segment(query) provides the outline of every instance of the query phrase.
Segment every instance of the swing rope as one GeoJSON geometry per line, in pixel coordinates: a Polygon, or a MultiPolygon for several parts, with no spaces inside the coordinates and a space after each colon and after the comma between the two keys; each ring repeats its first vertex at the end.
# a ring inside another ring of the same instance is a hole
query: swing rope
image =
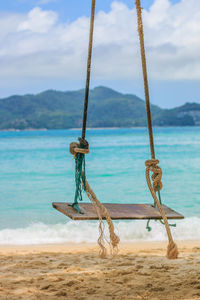
{"type": "Polygon", "coordinates": [[[95,16],[95,12],[96,0],[92,0],[91,14],[90,21],[90,26],[89,43],[88,52],[87,69],[86,82],[85,93],[84,110],[83,115],[82,134],[82,139],[85,139],[87,123],[88,107],[89,92],[90,84],[91,65],[92,56],[93,42],[94,23],[95,16]]]}
{"type": "Polygon", "coordinates": [[[151,115],[150,103],[149,90],[147,72],[147,68],[145,51],[144,40],[143,26],[142,19],[142,10],[140,0],[135,0],[137,15],[138,30],[140,45],[141,56],[143,75],[145,95],[146,110],[147,114],[147,118],[149,137],[151,155],[151,159],[145,162],[146,170],[146,180],[150,191],[155,203],[158,208],[164,222],[168,238],[167,257],[170,259],[176,259],[178,256],[178,250],[177,246],[173,240],[172,236],[167,217],[157,197],[156,192],[162,190],[162,184],[161,180],[162,176],[162,169],[158,166],[159,160],[155,159],[155,150],[154,146],[153,133],[151,115]],[[153,173],[150,180],[150,172],[154,172],[153,173]]]}
{"type": "Polygon", "coordinates": [[[75,159],[75,179],[76,189],[75,193],[74,202],[72,205],[79,213],[83,213],[79,206],[78,201],[82,201],[82,191],[85,191],[88,197],[94,206],[96,210],[97,214],[99,218],[99,234],[98,243],[100,247],[100,251],[99,254],[101,258],[105,258],[107,254],[107,251],[105,246],[104,227],[102,216],[104,216],[107,222],[109,230],[110,236],[110,241],[111,250],[113,254],[117,251],[117,247],[120,240],[118,236],[114,233],[114,226],[112,220],[108,211],[104,206],[97,198],[91,187],[86,179],[85,168],[85,154],[89,154],[89,145],[85,138],[86,134],[87,122],[88,109],[89,89],[90,85],[91,63],[92,58],[93,38],[94,27],[95,9],[96,0],[92,0],[90,23],[89,45],[88,50],[87,71],[85,92],[84,109],[83,116],[82,133],[82,137],[78,139],[79,143],[74,142],[70,144],[70,152],[75,159]]]}
{"type": "MultiPolygon", "coordinates": [[[[153,229],[150,227],[150,223],[151,219],[148,219],[146,226],[146,228],[148,231],[149,232],[153,229]]],[[[162,205],[162,203],[160,191],[159,187],[157,185],[158,198],[161,205],[162,205]]],[[[169,223],[169,226],[172,227],[176,227],[176,223],[169,223]]],[[[162,225],[166,225],[165,224],[162,220],[163,219],[158,219],[160,220],[156,220],[154,221],[159,221],[162,225]]],[[[154,207],[156,207],[155,201],[154,203],[154,207]]]]}

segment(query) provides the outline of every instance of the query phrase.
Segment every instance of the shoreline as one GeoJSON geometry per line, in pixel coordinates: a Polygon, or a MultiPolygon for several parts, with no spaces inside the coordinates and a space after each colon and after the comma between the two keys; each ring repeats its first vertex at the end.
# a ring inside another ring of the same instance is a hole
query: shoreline
{"type": "MultiPolygon", "coordinates": [[[[22,251],[23,252],[39,252],[43,251],[52,252],[56,252],[60,251],[62,252],[73,251],[77,252],[78,251],[85,251],[89,249],[98,250],[98,243],[89,243],[83,242],[81,243],[51,243],[45,244],[23,245],[0,245],[0,254],[5,254],[8,252],[16,251],[18,252],[22,251]]],[[[121,242],[119,245],[119,251],[120,253],[120,248],[124,249],[124,247],[132,249],[134,254],[135,251],[155,250],[159,248],[161,251],[165,251],[168,243],[167,241],[138,241],[136,242],[121,242]]],[[[185,250],[195,248],[200,248],[200,240],[182,240],[180,241],[175,241],[180,248],[185,250]]]]}
{"type": "MultiPolygon", "coordinates": [[[[69,130],[74,131],[79,130],[83,130],[80,128],[64,128],[56,129],[38,128],[40,129],[35,128],[17,129],[11,128],[9,129],[0,129],[0,132],[23,132],[42,131],[55,131],[64,130],[62,131],[69,130]]],[[[148,127],[144,126],[139,126],[123,127],[119,127],[113,126],[115,127],[88,127],[87,130],[111,130],[117,129],[144,129],[148,127]]],[[[190,127],[188,128],[200,127],[200,125],[194,125],[178,126],[174,125],[170,126],[158,126],[154,125],[154,128],[185,128],[190,127]]]]}

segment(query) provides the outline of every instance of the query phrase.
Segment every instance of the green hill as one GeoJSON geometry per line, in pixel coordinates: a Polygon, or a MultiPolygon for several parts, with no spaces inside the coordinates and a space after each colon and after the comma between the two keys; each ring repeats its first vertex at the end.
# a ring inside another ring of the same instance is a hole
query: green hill
{"type": "MultiPolygon", "coordinates": [[[[81,127],[82,123],[82,115],[84,95],[84,90],[62,92],[51,90],[35,95],[29,95],[19,96],[15,95],[4,99],[0,99],[0,129],[26,129],[30,128],[39,129],[44,128],[51,129],[72,128],[81,127]]],[[[142,126],[146,125],[146,114],[144,101],[135,95],[123,94],[106,87],[96,87],[90,91],[88,123],[88,127],[123,127],[142,126]]],[[[173,126],[200,125],[200,104],[194,103],[186,103],[185,105],[177,108],[166,110],[154,105],[151,106],[153,124],[156,126],[173,126]]]]}

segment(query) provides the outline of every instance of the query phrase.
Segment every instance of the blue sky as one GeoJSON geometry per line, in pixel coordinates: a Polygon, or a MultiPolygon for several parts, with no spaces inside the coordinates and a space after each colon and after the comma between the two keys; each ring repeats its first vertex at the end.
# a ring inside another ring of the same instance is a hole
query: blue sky
{"type": "MultiPolygon", "coordinates": [[[[78,89],[84,87],[88,36],[88,29],[91,0],[79,0],[75,1],[63,0],[7,0],[0,3],[0,98],[15,94],[36,93],[47,89],[68,90],[78,89]]],[[[200,1],[192,0],[142,0],[147,55],[151,97],[152,103],[165,107],[172,107],[180,105],[186,102],[200,102],[200,95],[199,91],[200,83],[200,20],[199,16],[200,6],[200,1]]],[[[136,28],[136,21],[134,7],[134,0],[113,1],[109,0],[97,0],[96,18],[91,87],[99,85],[105,85],[123,92],[132,93],[144,98],[143,86],[139,53],[139,46],[136,28]]]]}
{"type": "MultiPolygon", "coordinates": [[[[2,1],[0,5],[0,11],[21,12],[26,13],[34,7],[36,6],[40,6],[46,9],[51,10],[58,12],[61,21],[68,19],[69,20],[74,20],[79,17],[84,15],[89,16],[90,10],[91,0],[40,0],[9,0],[5,1],[2,1]]],[[[96,11],[102,10],[108,12],[110,8],[110,6],[113,1],[111,0],[96,0],[96,11]]],[[[148,9],[152,4],[155,0],[143,0],[141,2],[143,7],[148,9]]],[[[135,7],[134,0],[123,0],[122,2],[130,8],[135,7]]],[[[181,0],[169,0],[173,3],[177,3],[181,0]]]]}

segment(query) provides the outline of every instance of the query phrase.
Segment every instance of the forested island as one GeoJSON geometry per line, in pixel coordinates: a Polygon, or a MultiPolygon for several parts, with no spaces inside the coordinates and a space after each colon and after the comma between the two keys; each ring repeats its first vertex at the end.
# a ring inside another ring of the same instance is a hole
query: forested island
{"type": "MultiPolygon", "coordinates": [[[[84,89],[80,89],[82,90],[61,92],[62,91],[49,90],[35,95],[29,94],[22,96],[14,95],[0,100],[0,130],[16,130],[37,129],[56,129],[79,128],[82,124],[82,116],[84,96],[84,89]]],[[[146,119],[145,102],[135,95],[129,94],[123,94],[106,87],[101,86],[90,90],[90,95],[88,117],[88,127],[133,127],[146,126],[146,119]]],[[[171,109],[163,109],[157,106],[153,105],[151,107],[153,126],[200,126],[200,104],[196,103],[186,103],[185,105],[171,109]]]]}

